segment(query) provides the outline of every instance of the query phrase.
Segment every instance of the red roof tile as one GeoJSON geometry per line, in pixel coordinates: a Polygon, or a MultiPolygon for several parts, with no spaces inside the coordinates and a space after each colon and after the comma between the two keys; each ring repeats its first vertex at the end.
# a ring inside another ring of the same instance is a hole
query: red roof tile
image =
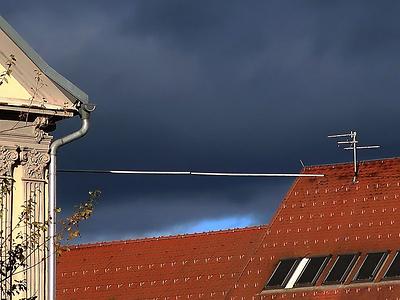
{"type": "MultiPolygon", "coordinates": [[[[347,280],[346,285],[320,286],[334,260],[330,261],[314,287],[297,289],[262,291],[278,260],[287,257],[303,257],[322,254],[335,254],[387,250],[391,251],[383,269],[387,266],[394,254],[400,247],[400,223],[397,216],[400,210],[400,158],[360,162],[358,181],[353,183],[353,164],[343,164],[307,167],[302,172],[309,173],[323,173],[326,177],[310,178],[300,177],[294,183],[271,222],[268,226],[191,235],[81,246],[63,254],[58,264],[58,299],[259,299],[355,299],[392,299],[390,295],[400,295],[400,285],[399,281],[379,282],[383,272],[379,272],[374,283],[352,284],[347,280]]],[[[358,261],[349,278],[353,276],[361,261],[358,261]]]]}
{"type": "Polygon", "coordinates": [[[58,263],[57,271],[58,281],[57,299],[162,299],[167,296],[179,299],[198,298],[200,294],[205,294],[205,299],[211,298],[220,299],[238,277],[248,259],[248,253],[260,239],[267,226],[203,233],[118,242],[103,243],[79,246],[63,253],[58,263]]]}

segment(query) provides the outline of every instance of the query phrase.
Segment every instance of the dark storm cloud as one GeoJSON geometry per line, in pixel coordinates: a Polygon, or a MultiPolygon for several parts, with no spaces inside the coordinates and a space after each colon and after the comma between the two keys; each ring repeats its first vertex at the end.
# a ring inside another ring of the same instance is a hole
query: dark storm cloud
{"type": "MultiPolygon", "coordinates": [[[[397,136],[399,105],[400,36],[399,3],[391,1],[340,1],[332,2],[236,1],[147,1],[77,1],[24,3],[24,10],[16,9],[17,5],[5,4],[2,14],[42,55],[56,69],[88,92],[98,108],[93,117],[93,127],[88,137],[61,150],[59,162],[61,168],[90,168],[239,171],[256,172],[297,172],[300,166],[299,159],[311,164],[350,160],[349,154],[338,151],[332,142],[326,139],[326,134],[357,129],[363,144],[379,143],[384,146],[383,150],[361,154],[362,159],[398,155],[399,140],[397,136]]],[[[87,236],[118,238],[162,231],[176,225],[206,219],[250,214],[256,223],[265,222],[279,203],[291,181],[261,179],[170,178],[76,175],[62,174],[59,180],[59,201],[66,209],[84,197],[88,189],[97,187],[104,191],[97,215],[85,228],[87,236]]],[[[76,119],[61,124],[57,136],[78,127],[76,119]]]]}
{"type": "Polygon", "coordinates": [[[215,220],[231,217],[242,217],[249,218],[253,222],[261,224],[267,222],[271,216],[271,209],[276,207],[276,198],[281,196],[281,190],[286,188],[280,181],[276,182],[275,189],[263,188],[256,190],[243,186],[233,191],[201,191],[197,190],[185,192],[177,191],[166,194],[161,197],[157,194],[135,195],[135,202],[131,196],[112,208],[104,206],[98,208],[92,220],[83,225],[83,229],[86,234],[82,236],[84,241],[97,239],[109,240],[118,237],[125,239],[134,236],[144,236],[150,232],[156,233],[160,231],[167,232],[178,225],[182,225],[190,231],[190,225],[204,219],[215,220]],[[121,219],[128,219],[130,222],[117,222],[121,219]]]}

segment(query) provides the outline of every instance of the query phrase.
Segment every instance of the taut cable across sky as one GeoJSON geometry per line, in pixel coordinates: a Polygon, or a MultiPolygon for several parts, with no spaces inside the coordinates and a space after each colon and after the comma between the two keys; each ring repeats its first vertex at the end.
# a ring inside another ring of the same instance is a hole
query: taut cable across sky
{"type": "Polygon", "coordinates": [[[324,177],[324,174],[307,174],[285,173],[242,173],[220,172],[205,172],[183,171],[154,171],[132,170],[95,170],[73,169],[61,169],[56,172],[69,173],[79,173],[102,174],[114,174],[137,175],[175,175],[198,176],[214,176],[237,177],[324,177]]]}

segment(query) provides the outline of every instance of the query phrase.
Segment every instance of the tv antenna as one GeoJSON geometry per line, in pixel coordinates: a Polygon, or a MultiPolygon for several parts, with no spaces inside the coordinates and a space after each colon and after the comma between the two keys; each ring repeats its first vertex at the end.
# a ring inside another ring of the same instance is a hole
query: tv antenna
{"type": "Polygon", "coordinates": [[[337,141],[338,147],[342,146],[343,144],[343,149],[346,150],[352,150],[353,154],[354,173],[353,182],[356,182],[356,180],[358,173],[357,152],[357,150],[369,149],[373,149],[380,148],[380,146],[378,145],[362,146],[358,146],[357,133],[356,131],[350,131],[350,133],[341,134],[329,135],[328,138],[346,139],[344,140],[337,141]]]}

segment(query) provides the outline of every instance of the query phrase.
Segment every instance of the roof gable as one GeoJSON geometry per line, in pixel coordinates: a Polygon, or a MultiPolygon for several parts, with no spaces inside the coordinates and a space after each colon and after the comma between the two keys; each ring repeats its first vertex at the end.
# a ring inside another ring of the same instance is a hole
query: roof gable
{"type": "Polygon", "coordinates": [[[11,81],[17,81],[19,86],[25,90],[25,93],[21,99],[21,93],[11,94],[14,91],[9,86],[5,85],[0,86],[0,102],[12,106],[24,106],[29,105],[35,107],[54,109],[73,109],[76,102],[88,103],[88,96],[81,90],[59,74],[46,63],[22,38],[6,21],[5,19],[0,16],[0,63],[4,69],[11,55],[15,56],[16,62],[12,69],[12,76],[11,81]],[[41,85],[39,89],[37,87],[38,73],[40,77],[41,85]],[[26,94],[27,92],[31,96],[27,99],[26,94]],[[1,90],[11,90],[6,92],[1,90]]]}

